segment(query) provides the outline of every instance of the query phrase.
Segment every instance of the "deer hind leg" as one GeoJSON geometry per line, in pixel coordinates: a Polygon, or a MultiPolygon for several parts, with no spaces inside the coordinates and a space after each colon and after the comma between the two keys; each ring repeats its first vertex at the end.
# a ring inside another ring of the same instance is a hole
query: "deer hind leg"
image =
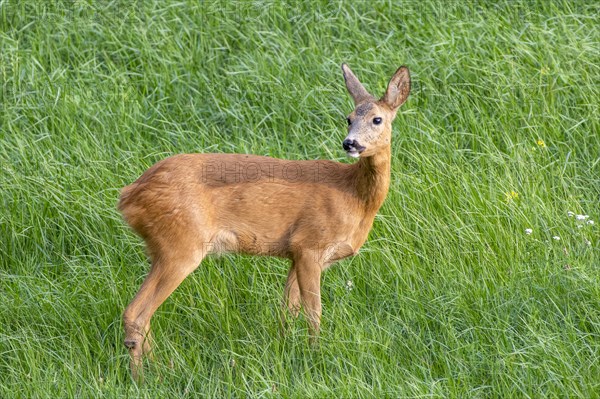
{"type": "Polygon", "coordinates": [[[151,353],[152,347],[152,341],[150,337],[150,320],[155,311],[192,271],[196,269],[205,254],[201,249],[193,249],[186,251],[179,247],[170,253],[155,253],[150,271],[137,294],[127,307],[123,315],[125,334],[125,345],[130,351],[132,376],[137,380],[141,371],[142,359],[145,354],[151,353]]]}

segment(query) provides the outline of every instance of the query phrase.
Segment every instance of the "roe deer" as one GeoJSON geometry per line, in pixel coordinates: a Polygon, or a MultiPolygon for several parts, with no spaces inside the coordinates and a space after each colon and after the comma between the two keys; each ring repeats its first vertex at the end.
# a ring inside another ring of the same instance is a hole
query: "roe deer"
{"type": "Polygon", "coordinates": [[[151,269],[137,294],[124,312],[125,346],[129,348],[133,376],[137,379],[143,355],[151,351],[150,320],[155,311],[192,271],[196,269],[203,258],[210,253],[235,252],[288,258],[292,261],[284,291],[284,307],[295,317],[303,307],[313,336],[318,333],[321,315],[320,278],[323,270],[336,261],[356,254],[367,238],[375,217],[387,194],[390,180],[392,123],[400,106],[406,101],[410,91],[410,72],[404,65],[395,72],[383,97],[378,100],[368,93],[347,65],[343,63],[342,68],[346,86],[355,104],[355,109],[348,117],[348,134],[341,144],[349,157],[359,158],[358,163],[346,164],[326,160],[306,161],[290,161],[261,156],[234,154],[186,154],[176,155],[156,163],[137,180],[122,190],[118,207],[127,223],[144,239],[151,262],[151,269]]]}

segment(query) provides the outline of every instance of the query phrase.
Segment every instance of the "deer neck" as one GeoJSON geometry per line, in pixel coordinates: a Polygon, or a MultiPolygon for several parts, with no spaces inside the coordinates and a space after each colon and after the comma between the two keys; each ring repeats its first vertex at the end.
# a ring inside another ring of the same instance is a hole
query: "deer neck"
{"type": "Polygon", "coordinates": [[[366,206],[367,213],[377,213],[384,201],[387,195],[389,187],[391,170],[391,147],[389,146],[371,156],[362,158],[355,164],[356,170],[356,188],[358,196],[366,206]]]}

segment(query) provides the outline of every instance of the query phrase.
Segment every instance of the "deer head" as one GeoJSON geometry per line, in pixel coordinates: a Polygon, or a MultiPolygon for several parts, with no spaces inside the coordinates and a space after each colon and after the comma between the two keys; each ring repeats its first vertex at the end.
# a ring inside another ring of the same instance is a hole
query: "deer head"
{"type": "Polygon", "coordinates": [[[342,68],[346,86],[355,103],[355,110],[347,117],[348,125],[348,134],[343,143],[343,147],[348,156],[356,158],[361,157],[369,157],[390,146],[391,140],[391,126],[398,109],[406,100],[410,92],[410,76],[408,68],[403,66],[398,69],[390,80],[386,92],[382,98],[378,100],[368,92],[346,64],[342,64],[342,68]]]}

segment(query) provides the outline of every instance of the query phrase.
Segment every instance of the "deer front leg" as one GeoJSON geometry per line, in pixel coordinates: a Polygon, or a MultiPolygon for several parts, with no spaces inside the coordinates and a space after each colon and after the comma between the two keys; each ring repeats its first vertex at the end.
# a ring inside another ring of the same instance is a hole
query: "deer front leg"
{"type": "Polygon", "coordinates": [[[309,323],[309,328],[313,342],[319,332],[320,322],[322,310],[321,304],[320,285],[320,281],[322,266],[317,260],[321,258],[315,253],[306,253],[297,258],[294,263],[300,295],[302,305],[309,323]]]}
{"type": "Polygon", "coordinates": [[[297,276],[295,263],[293,263],[288,273],[287,281],[285,286],[284,293],[284,300],[283,307],[289,311],[294,318],[298,316],[300,309],[301,305],[300,296],[300,289],[299,289],[297,276]]]}
{"type": "Polygon", "coordinates": [[[287,321],[290,316],[294,319],[298,316],[301,306],[300,291],[297,278],[295,263],[293,263],[289,270],[283,296],[281,314],[281,331],[282,335],[285,335],[287,328],[287,321]]]}

